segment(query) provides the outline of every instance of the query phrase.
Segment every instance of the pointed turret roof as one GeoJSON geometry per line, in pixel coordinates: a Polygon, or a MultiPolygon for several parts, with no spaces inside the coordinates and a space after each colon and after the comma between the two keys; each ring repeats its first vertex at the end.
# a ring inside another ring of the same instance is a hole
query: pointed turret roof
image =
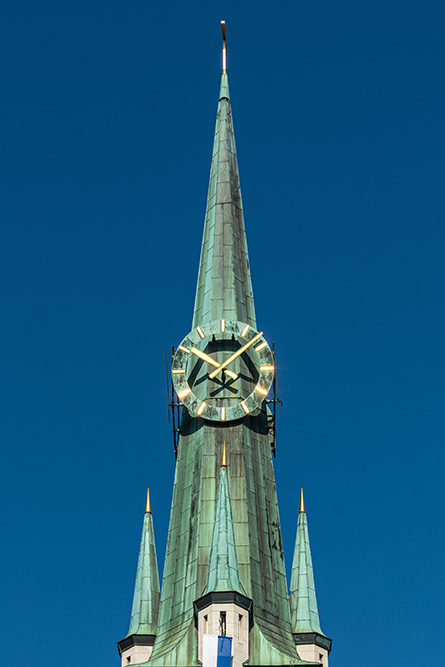
{"type": "Polygon", "coordinates": [[[223,71],[221,80],[206,212],[198,279],[193,320],[193,327],[216,319],[238,320],[256,328],[254,304],[243,213],[227,72],[223,71]]]}
{"type": "Polygon", "coordinates": [[[127,636],[135,634],[155,635],[157,626],[160,596],[159,577],[158,572],[150,498],[148,490],[138,562],[132,609],[130,628],[127,636]]]}
{"type": "Polygon", "coordinates": [[[220,591],[229,591],[245,594],[240,582],[239,575],[232,510],[226,460],[225,444],[222,465],[221,466],[215,513],[215,518],[206,587],[204,594],[220,591]]]}
{"type": "Polygon", "coordinates": [[[300,508],[292,570],[289,601],[290,605],[292,629],[293,633],[317,633],[325,636],[320,627],[310,546],[307,519],[303,494],[303,489],[301,493],[300,508]]]}

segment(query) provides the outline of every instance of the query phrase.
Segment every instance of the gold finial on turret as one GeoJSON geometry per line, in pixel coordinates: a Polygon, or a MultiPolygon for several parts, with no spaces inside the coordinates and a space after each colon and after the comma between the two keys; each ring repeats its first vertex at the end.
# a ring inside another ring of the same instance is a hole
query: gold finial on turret
{"type": "Polygon", "coordinates": [[[223,447],[222,464],[220,465],[227,467],[227,463],[226,448],[226,444],[224,440],[223,447]]]}
{"type": "Polygon", "coordinates": [[[303,488],[301,488],[300,508],[299,511],[301,513],[305,513],[305,505],[304,501],[303,488]]]}
{"type": "Polygon", "coordinates": [[[147,495],[146,504],[145,513],[151,513],[151,506],[149,489],[148,487],[147,491],[147,495]]]}
{"type": "Polygon", "coordinates": [[[222,35],[223,43],[223,50],[222,54],[223,62],[223,71],[224,75],[226,73],[227,57],[227,46],[226,37],[225,26],[225,22],[223,19],[221,22],[222,35]]]}

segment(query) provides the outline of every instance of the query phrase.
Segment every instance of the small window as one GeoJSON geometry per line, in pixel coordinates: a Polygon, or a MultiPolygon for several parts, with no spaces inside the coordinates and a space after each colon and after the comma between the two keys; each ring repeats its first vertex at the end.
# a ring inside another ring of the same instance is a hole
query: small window
{"type": "Polygon", "coordinates": [[[243,640],[243,617],[240,613],[238,620],[238,640],[241,644],[243,640]]]}
{"type": "Polygon", "coordinates": [[[206,634],[208,633],[208,616],[206,615],[204,615],[203,620],[203,633],[206,634]]]}
{"type": "Polygon", "coordinates": [[[220,614],[219,625],[219,632],[220,636],[226,636],[226,612],[221,610],[220,614]]]}
{"type": "Polygon", "coordinates": [[[127,657],[127,664],[130,664],[131,662],[131,656],[127,657]]]}

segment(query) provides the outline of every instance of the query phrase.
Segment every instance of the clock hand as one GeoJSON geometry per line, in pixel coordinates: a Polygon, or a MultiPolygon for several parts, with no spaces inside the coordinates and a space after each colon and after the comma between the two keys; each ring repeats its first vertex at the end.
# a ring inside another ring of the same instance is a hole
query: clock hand
{"type": "MultiPolygon", "coordinates": [[[[213,379],[216,375],[239,356],[253,344],[257,340],[263,335],[263,332],[259,332],[261,333],[256,334],[252,339],[232,355],[224,362],[220,365],[218,369],[209,374],[209,378],[213,379]]],[[[227,370],[226,372],[228,375],[229,373],[227,370]]]]}
{"type": "Polygon", "coordinates": [[[235,373],[234,372],[225,370],[226,374],[231,378],[234,380],[236,380],[238,377],[239,376],[235,373]]]}
{"type": "MultiPolygon", "coordinates": [[[[213,358],[194,347],[192,347],[190,351],[204,361],[220,369],[220,364],[215,360],[213,358]]],[[[233,379],[233,380],[237,379],[238,375],[230,371],[226,371],[227,375],[233,379]]]]}

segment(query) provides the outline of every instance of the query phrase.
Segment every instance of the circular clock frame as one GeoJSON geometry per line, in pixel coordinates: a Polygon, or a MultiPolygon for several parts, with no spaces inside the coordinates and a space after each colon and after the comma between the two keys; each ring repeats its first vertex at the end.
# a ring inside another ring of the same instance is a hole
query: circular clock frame
{"type": "Polygon", "coordinates": [[[274,379],[274,358],[269,346],[263,335],[259,333],[249,325],[243,322],[226,320],[215,320],[195,328],[182,340],[175,353],[172,362],[172,379],[174,388],[179,399],[192,416],[200,417],[207,420],[222,422],[238,420],[247,416],[259,408],[268,395],[274,379]],[[247,343],[257,336],[255,342],[248,348],[250,353],[256,356],[255,362],[259,375],[256,385],[250,394],[244,399],[231,399],[228,406],[217,406],[198,398],[188,384],[186,370],[192,347],[198,348],[205,338],[222,336],[222,340],[227,339],[233,335],[247,343]]]}

